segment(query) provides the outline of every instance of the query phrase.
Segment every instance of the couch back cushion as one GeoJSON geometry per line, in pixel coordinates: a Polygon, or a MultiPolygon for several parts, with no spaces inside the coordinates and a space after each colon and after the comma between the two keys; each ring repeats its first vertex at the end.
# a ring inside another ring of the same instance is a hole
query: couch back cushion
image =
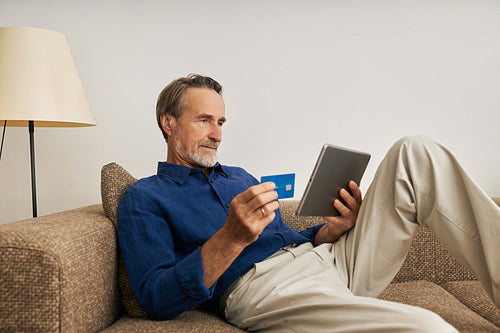
{"type": "Polygon", "coordinates": [[[112,162],[102,167],[101,174],[101,192],[103,208],[107,217],[111,220],[116,228],[117,226],[117,211],[120,200],[129,187],[135,183],[138,180],[135,178],[122,167],[118,163],[112,162]]]}
{"type": "MultiPolygon", "coordinates": [[[[102,203],[105,214],[113,223],[117,230],[117,212],[119,203],[122,197],[129,187],[138,180],[134,177],[118,164],[113,162],[102,167],[101,174],[101,189],[102,203]]],[[[148,317],[139,305],[129,282],[123,258],[121,254],[119,256],[119,284],[121,292],[121,296],[124,307],[129,316],[139,318],[143,318],[148,317]]]]}

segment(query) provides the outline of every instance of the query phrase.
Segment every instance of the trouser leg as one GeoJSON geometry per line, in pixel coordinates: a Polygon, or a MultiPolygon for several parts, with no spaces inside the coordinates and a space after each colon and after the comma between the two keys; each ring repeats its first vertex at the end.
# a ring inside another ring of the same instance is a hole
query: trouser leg
{"type": "Polygon", "coordinates": [[[437,315],[427,310],[403,304],[384,301],[375,298],[354,296],[339,277],[330,256],[331,252],[331,244],[324,244],[313,249],[312,244],[308,243],[289,251],[282,251],[278,255],[259,263],[236,284],[223,305],[223,311],[228,321],[244,330],[267,332],[341,332],[345,333],[350,332],[456,332],[456,330],[437,315]]]}
{"type": "Polygon", "coordinates": [[[356,225],[351,231],[334,244],[335,262],[342,277],[355,295],[376,296],[388,285],[399,269],[410,246],[412,237],[419,224],[428,226],[436,236],[455,257],[468,265],[476,275],[496,305],[500,306],[500,260],[498,256],[500,248],[500,209],[488,196],[464,171],[450,152],[428,137],[408,137],[400,140],[392,147],[380,165],[364,199],[356,225]]]}

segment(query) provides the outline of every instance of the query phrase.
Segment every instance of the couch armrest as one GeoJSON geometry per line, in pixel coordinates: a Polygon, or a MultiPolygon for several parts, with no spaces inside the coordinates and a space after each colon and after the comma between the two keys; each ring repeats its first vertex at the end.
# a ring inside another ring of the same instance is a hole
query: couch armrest
{"type": "Polygon", "coordinates": [[[65,332],[92,332],[100,330],[108,326],[117,319],[120,309],[119,295],[117,281],[117,249],[116,232],[111,222],[104,214],[100,204],[36,218],[0,225],[0,331],[65,332]]]}

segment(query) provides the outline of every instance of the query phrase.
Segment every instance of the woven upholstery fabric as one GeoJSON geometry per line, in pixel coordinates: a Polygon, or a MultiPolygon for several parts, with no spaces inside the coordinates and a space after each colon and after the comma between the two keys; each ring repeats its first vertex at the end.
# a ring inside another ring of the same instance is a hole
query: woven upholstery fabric
{"type": "Polygon", "coordinates": [[[455,259],[444,247],[427,227],[419,227],[413,241],[406,258],[400,270],[393,281],[395,283],[416,280],[426,280],[439,284],[447,281],[462,280],[475,280],[476,278],[472,272],[464,265],[455,259]]]}
{"type": "MultiPolygon", "coordinates": [[[[122,197],[125,193],[137,180],[121,166],[113,162],[102,167],[101,174],[101,192],[103,208],[106,215],[113,223],[117,230],[117,214],[118,206],[122,197]]],[[[147,318],[147,314],[139,305],[129,281],[123,257],[119,250],[119,283],[123,305],[128,315],[135,318],[147,318]]]]}
{"type": "Polygon", "coordinates": [[[298,200],[281,200],[280,203],[280,209],[281,215],[285,223],[295,230],[303,230],[309,227],[323,223],[325,222],[321,217],[315,216],[299,216],[295,215],[299,202],[298,200]]]}
{"type": "Polygon", "coordinates": [[[421,307],[435,312],[461,332],[499,332],[500,328],[496,326],[479,315],[472,311],[444,289],[431,282],[423,281],[413,281],[411,282],[395,283],[388,286],[379,297],[381,299],[398,302],[421,307]]]}
{"type": "Polygon", "coordinates": [[[183,313],[173,320],[165,321],[158,321],[146,320],[137,318],[123,317],[112,326],[101,333],[137,332],[160,333],[171,332],[187,332],[206,333],[211,332],[224,333],[245,332],[227,323],[225,320],[218,316],[211,313],[195,310],[191,310],[183,313]]]}
{"type": "Polygon", "coordinates": [[[493,302],[489,297],[479,281],[451,281],[443,284],[441,286],[457,298],[461,302],[469,308],[491,322],[498,326],[500,332],[500,309],[495,306],[493,302]]]}
{"type": "Polygon", "coordinates": [[[7,331],[58,331],[60,327],[59,309],[60,305],[60,289],[59,266],[56,260],[48,254],[36,249],[32,250],[23,248],[7,247],[2,245],[0,249],[0,274],[2,282],[0,286],[0,326],[7,331]],[[17,259],[5,261],[2,258],[17,259]],[[18,297],[18,293],[22,293],[23,297],[18,297]]]}
{"type": "Polygon", "coordinates": [[[117,211],[119,203],[122,197],[131,185],[132,185],[138,180],[122,167],[116,163],[112,162],[102,167],[101,172],[101,193],[103,209],[106,215],[113,223],[117,228],[117,211]]]}
{"type": "Polygon", "coordinates": [[[96,205],[18,222],[0,225],[0,331],[15,332],[25,331],[36,332],[92,332],[104,329],[116,320],[120,310],[117,280],[116,235],[113,225],[103,213],[101,205],[96,205]]]}

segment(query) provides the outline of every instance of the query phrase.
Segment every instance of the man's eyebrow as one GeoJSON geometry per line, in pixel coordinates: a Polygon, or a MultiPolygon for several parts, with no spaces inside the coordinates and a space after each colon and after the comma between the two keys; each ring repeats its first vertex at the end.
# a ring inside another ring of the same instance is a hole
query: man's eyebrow
{"type": "MultiPolygon", "coordinates": [[[[202,114],[198,114],[196,117],[196,119],[200,119],[205,118],[214,119],[214,116],[211,114],[205,113],[207,114],[203,113],[202,114]]],[[[217,120],[219,121],[225,122],[228,120],[224,117],[222,117],[217,120]]]]}

